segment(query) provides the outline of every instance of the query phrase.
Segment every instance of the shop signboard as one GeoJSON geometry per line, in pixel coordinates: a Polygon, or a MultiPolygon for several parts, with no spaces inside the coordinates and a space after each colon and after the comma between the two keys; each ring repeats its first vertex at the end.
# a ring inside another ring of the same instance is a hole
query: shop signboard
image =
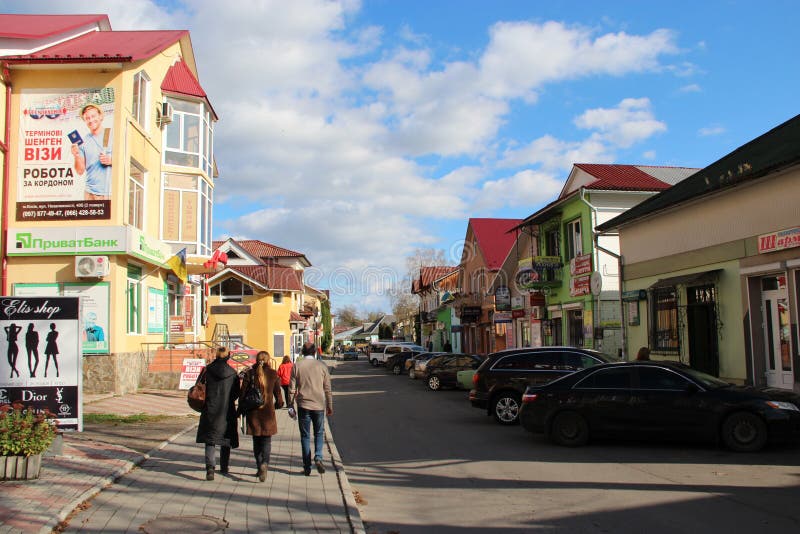
{"type": "Polygon", "coordinates": [[[495,312],[493,318],[495,324],[506,323],[512,323],[512,316],[511,312],[495,312]]]}
{"type": "Polygon", "coordinates": [[[574,277],[592,272],[592,257],[589,253],[585,255],[580,255],[570,259],[570,273],[572,277],[574,277]]]}
{"type": "Polygon", "coordinates": [[[111,195],[113,156],[113,129],[115,109],[115,93],[112,87],[56,90],[24,89],[20,95],[19,139],[20,145],[18,165],[16,215],[18,221],[106,220],[111,218],[111,195]]]}
{"type": "Polygon", "coordinates": [[[475,323],[479,321],[482,312],[481,307],[477,306],[465,306],[462,308],[461,319],[461,323],[475,323]]]}
{"type": "Polygon", "coordinates": [[[511,311],[512,317],[513,319],[521,318],[525,316],[525,310],[521,309],[516,309],[511,311]]]}
{"type": "Polygon", "coordinates": [[[68,227],[62,226],[42,227],[18,228],[7,231],[8,256],[67,255],[102,255],[125,254],[127,241],[125,226],[101,226],[97,227],[75,226],[68,227]]]}
{"type": "Polygon", "coordinates": [[[507,311],[511,309],[511,298],[509,288],[506,286],[498,286],[495,291],[495,309],[498,311],[507,311]]]}
{"type": "Polygon", "coordinates": [[[525,305],[525,297],[521,296],[512,296],[511,299],[511,310],[519,310],[524,309],[525,305]]]}
{"type": "Polygon", "coordinates": [[[585,275],[587,276],[574,277],[570,279],[570,296],[581,296],[590,294],[591,291],[590,282],[591,275],[585,275]]]}
{"type": "Polygon", "coordinates": [[[800,247],[800,226],[787,229],[758,236],[758,252],[762,254],[796,247],[800,247]]]}
{"type": "Polygon", "coordinates": [[[82,430],[81,388],[82,360],[79,330],[80,326],[80,299],[75,297],[33,297],[1,296],[0,301],[0,326],[5,334],[5,351],[9,358],[0,358],[0,405],[19,401],[39,412],[46,409],[55,414],[60,429],[82,430]]]}

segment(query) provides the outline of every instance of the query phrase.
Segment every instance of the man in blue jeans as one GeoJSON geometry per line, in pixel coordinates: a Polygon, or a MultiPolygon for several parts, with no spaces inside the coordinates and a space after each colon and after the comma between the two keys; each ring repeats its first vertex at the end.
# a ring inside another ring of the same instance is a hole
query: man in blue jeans
{"type": "Polygon", "coordinates": [[[316,348],[313,343],[307,342],[302,347],[302,358],[296,361],[292,371],[289,388],[289,407],[297,405],[297,415],[301,439],[301,445],[305,477],[311,474],[310,430],[313,426],[315,447],[314,461],[317,471],[321,474],[325,472],[323,461],[324,433],[324,425],[325,417],[333,414],[332,398],[330,377],[327,365],[316,357],[316,348]]]}

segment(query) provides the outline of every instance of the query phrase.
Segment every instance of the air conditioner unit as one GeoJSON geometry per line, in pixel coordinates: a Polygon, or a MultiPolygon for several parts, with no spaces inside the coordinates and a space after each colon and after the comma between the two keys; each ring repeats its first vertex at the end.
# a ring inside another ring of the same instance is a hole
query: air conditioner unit
{"type": "Polygon", "coordinates": [[[109,274],[110,270],[109,260],[107,256],[77,256],[75,259],[75,276],[79,278],[100,278],[109,274]]]}
{"type": "Polygon", "coordinates": [[[160,125],[170,124],[173,120],[173,109],[172,105],[168,102],[163,102],[161,106],[161,111],[159,119],[160,125]]]}

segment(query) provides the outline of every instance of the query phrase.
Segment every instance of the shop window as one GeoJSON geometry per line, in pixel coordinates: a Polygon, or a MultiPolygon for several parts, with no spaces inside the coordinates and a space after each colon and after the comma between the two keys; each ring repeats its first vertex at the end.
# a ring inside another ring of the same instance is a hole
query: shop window
{"type": "Polygon", "coordinates": [[[651,344],[653,351],[671,353],[679,353],[678,299],[676,287],[655,288],[652,293],[651,306],[651,344]]]}
{"type": "Polygon", "coordinates": [[[145,189],[145,172],[132,161],[128,182],[128,224],[138,229],[143,230],[145,189]]]}
{"type": "Polygon", "coordinates": [[[145,130],[149,127],[150,89],[150,77],[143,71],[139,71],[134,76],[133,85],[132,106],[131,108],[133,116],[136,120],[145,130]]]}
{"type": "Polygon", "coordinates": [[[142,291],[141,286],[142,271],[141,267],[129,265],[127,269],[127,289],[126,293],[127,307],[126,322],[128,334],[141,334],[141,295],[142,291]]]}
{"type": "Polygon", "coordinates": [[[566,224],[567,251],[566,249],[567,259],[572,259],[583,254],[581,230],[581,223],[580,219],[577,219],[566,224]]]}

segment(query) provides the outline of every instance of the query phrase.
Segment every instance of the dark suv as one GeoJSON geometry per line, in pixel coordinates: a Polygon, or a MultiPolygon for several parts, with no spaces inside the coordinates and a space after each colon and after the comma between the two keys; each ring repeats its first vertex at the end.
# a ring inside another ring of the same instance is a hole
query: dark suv
{"type": "Polygon", "coordinates": [[[567,374],[592,366],[617,360],[617,358],[589,349],[570,347],[540,347],[530,348],[510,349],[490,354],[477,370],[473,378],[473,387],[468,396],[473,407],[487,410],[487,415],[493,415],[500,424],[508,425],[517,424],[522,395],[528,386],[542,385],[567,374]]]}

